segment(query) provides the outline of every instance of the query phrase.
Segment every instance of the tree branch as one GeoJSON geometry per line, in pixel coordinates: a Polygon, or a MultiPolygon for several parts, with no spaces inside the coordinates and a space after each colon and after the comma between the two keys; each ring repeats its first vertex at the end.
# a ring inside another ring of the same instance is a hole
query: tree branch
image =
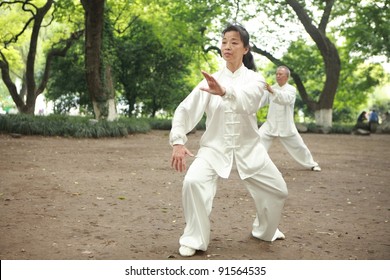
{"type": "Polygon", "coordinates": [[[10,94],[13,100],[18,108],[22,108],[25,106],[23,101],[18,94],[16,86],[13,82],[10,76],[9,64],[6,58],[2,52],[0,50],[0,58],[1,56],[0,63],[0,67],[3,81],[9,91],[10,94]]]}
{"type": "Polygon", "coordinates": [[[28,12],[29,12],[32,14],[31,18],[29,18],[20,32],[13,36],[12,36],[10,40],[4,42],[4,47],[7,48],[9,44],[13,43],[12,42],[16,43],[18,39],[26,30],[30,24],[35,18],[36,13],[31,9],[29,9],[26,7],[27,5],[31,6],[37,10],[37,8],[34,4],[30,3],[30,0],[26,0],[24,1],[6,1],[0,2],[0,7],[3,5],[7,5],[22,4],[22,10],[28,12]]]}
{"type": "Polygon", "coordinates": [[[26,7],[27,5],[31,5],[35,10],[38,10],[38,7],[30,2],[30,0],[25,0],[27,1],[24,1],[22,8],[24,11],[29,12],[31,13],[33,17],[37,14],[34,14],[34,11],[26,7]]]}
{"type": "Polygon", "coordinates": [[[291,6],[295,12],[305,29],[308,33],[313,39],[314,41],[318,40],[321,36],[318,31],[318,29],[314,26],[313,21],[309,16],[303,7],[298,1],[294,0],[286,0],[287,4],[291,6]]]}
{"type": "Polygon", "coordinates": [[[50,21],[45,25],[41,25],[41,27],[46,27],[50,26],[52,22],[53,22],[55,18],[55,14],[57,10],[57,6],[55,5],[53,5],[53,12],[52,12],[50,21]]]}
{"type": "Polygon", "coordinates": [[[35,64],[39,32],[40,32],[41,25],[43,21],[45,16],[48,12],[52,6],[54,0],[47,0],[45,4],[41,7],[37,9],[37,13],[34,19],[34,23],[32,29],[30,40],[29,49],[27,57],[26,70],[26,76],[27,96],[26,101],[27,109],[34,108],[35,104],[36,95],[35,94],[36,90],[35,71],[35,64]]]}
{"type": "Polygon", "coordinates": [[[219,48],[215,46],[210,46],[207,48],[203,48],[203,50],[205,53],[209,53],[208,52],[213,50],[217,51],[220,56],[222,56],[222,54],[220,48],[219,48]]]}
{"type": "Polygon", "coordinates": [[[62,48],[54,48],[54,47],[48,52],[45,67],[44,73],[40,84],[35,93],[35,96],[37,96],[43,92],[46,87],[49,77],[51,67],[51,63],[55,56],[56,57],[64,57],[69,49],[73,44],[76,41],[81,37],[84,32],[84,30],[80,30],[71,34],[69,38],[66,40],[64,40],[65,44],[66,45],[62,48]]]}
{"type": "Polygon", "coordinates": [[[119,34],[124,34],[122,33],[126,32],[126,30],[130,28],[135,21],[140,17],[138,14],[137,16],[133,16],[132,20],[131,20],[123,30],[118,28],[115,28],[115,31],[119,34]]]}
{"type": "Polygon", "coordinates": [[[326,4],[323,15],[322,16],[319,26],[319,30],[321,30],[324,34],[326,33],[326,29],[327,25],[329,22],[330,17],[332,9],[334,4],[334,0],[326,0],[326,4]]]}

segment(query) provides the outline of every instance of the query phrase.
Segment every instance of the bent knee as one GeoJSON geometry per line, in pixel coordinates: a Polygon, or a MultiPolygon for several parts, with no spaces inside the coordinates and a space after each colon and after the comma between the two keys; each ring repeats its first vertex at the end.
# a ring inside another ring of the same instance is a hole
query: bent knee
{"type": "Polygon", "coordinates": [[[199,188],[202,184],[203,186],[204,182],[201,178],[194,176],[190,176],[186,175],[183,182],[183,188],[184,190],[189,189],[194,189],[199,188]]]}
{"type": "Polygon", "coordinates": [[[189,186],[193,185],[197,185],[197,184],[201,183],[201,180],[195,176],[190,176],[187,174],[184,178],[183,184],[185,185],[189,185],[189,186]]]}
{"type": "Polygon", "coordinates": [[[281,191],[281,198],[286,199],[288,196],[288,190],[286,185],[286,188],[281,191]]]}
{"type": "Polygon", "coordinates": [[[288,196],[288,190],[286,182],[285,183],[284,179],[280,179],[282,180],[279,180],[278,185],[278,194],[281,199],[286,199],[288,196]]]}

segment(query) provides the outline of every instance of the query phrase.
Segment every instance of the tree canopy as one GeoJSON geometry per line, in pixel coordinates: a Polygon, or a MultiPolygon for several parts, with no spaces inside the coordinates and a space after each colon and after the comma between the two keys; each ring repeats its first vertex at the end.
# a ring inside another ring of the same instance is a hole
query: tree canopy
{"type": "MultiPolygon", "coordinates": [[[[389,29],[385,26],[389,19],[389,1],[323,0],[302,1],[298,0],[275,1],[265,0],[196,0],[175,1],[161,0],[140,0],[128,1],[98,0],[104,7],[102,19],[102,47],[99,60],[89,71],[85,46],[92,45],[81,36],[86,30],[86,14],[80,2],[94,4],[94,1],[63,0],[26,0],[22,1],[0,1],[0,23],[3,27],[0,31],[0,68],[7,93],[2,92],[0,96],[10,95],[20,112],[33,113],[36,97],[43,93],[56,104],[56,112],[63,113],[75,106],[91,111],[93,99],[109,88],[99,89],[92,96],[86,73],[105,65],[97,75],[104,85],[110,79],[112,86],[112,97],[125,108],[124,113],[129,116],[140,113],[146,116],[154,116],[163,110],[169,116],[180,101],[201,78],[200,69],[214,71],[219,63],[218,55],[220,32],[227,22],[238,22],[244,25],[252,35],[252,49],[258,55],[260,69],[269,77],[273,77],[272,68],[263,57],[276,66],[282,64],[289,66],[293,74],[293,81],[299,90],[301,98],[297,102],[297,107],[313,116],[323,109],[329,110],[336,121],[350,121],[377,86],[388,82],[388,76],[380,65],[366,59],[379,55],[389,62],[389,29]]],[[[320,118],[316,115],[318,124],[323,124],[320,118]]]]}

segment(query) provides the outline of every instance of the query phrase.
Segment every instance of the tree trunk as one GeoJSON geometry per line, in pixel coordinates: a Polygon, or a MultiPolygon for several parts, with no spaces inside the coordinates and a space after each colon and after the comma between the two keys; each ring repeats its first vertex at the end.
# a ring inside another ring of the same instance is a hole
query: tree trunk
{"type": "Polygon", "coordinates": [[[0,60],[0,66],[2,77],[2,79],[8,90],[15,104],[19,111],[20,111],[23,106],[25,106],[24,102],[19,95],[17,91],[17,88],[15,84],[12,80],[10,76],[10,73],[9,64],[6,58],[2,52],[0,52],[1,59],[0,60]]]}
{"type": "Polygon", "coordinates": [[[86,78],[88,90],[93,106],[96,119],[101,119],[114,120],[117,116],[115,102],[115,93],[112,78],[111,68],[104,58],[103,51],[104,53],[103,45],[105,0],[80,0],[85,10],[85,56],[86,78]]]}
{"type": "Polygon", "coordinates": [[[30,44],[28,53],[27,57],[26,74],[26,80],[27,94],[25,106],[20,108],[22,113],[30,114],[34,114],[36,98],[40,93],[36,93],[35,68],[35,62],[38,43],[38,38],[40,29],[44,18],[51,8],[54,1],[52,0],[48,0],[45,5],[40,8],[38,8],[34,17],[34,22],[32,30],[30,44]]]}
{"type": "Polygon", "coordinates": [[[320,24],[318,28],[313,25],[312,20],[308,15],[301,4],[296,0],[287,0],[286,2],[292,7],[305,29],[314,41],[316,44],[324,60],[326,80],[318,102],[307,102],[310,100],[305,91],[302,97],[311,110],[315,112],[316,120],[316,124],[327,129],[332,126],[332,108],[338,85],[341,67],[341,64],[338,52],[335,46],[326,35],[326,28],[334,2],[334,0],[325,1],[326,3],[320,24]]]}
{"type": "Polygon", "coordinates": [[[320,109],[315,111],[315,116],[316,124],[322,128],[324,133],[326,133],[330,132],[330,128],[332,127],[332,109],[320,109]]]}

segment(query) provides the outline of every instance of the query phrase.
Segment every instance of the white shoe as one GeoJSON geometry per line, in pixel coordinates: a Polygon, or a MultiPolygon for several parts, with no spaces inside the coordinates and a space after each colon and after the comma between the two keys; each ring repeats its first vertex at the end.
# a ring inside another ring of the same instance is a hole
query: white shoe
{"type": "Polygon", "coordinates": [[[278,229],[277,229],[272,240],[272,241],[279,240],[283,240],[285,239],[285,235],[278,229]]]}
{"type": "Polygon", "coordinates": [[[314,168],[313,166],[311,170],[313,171],[320,172],[321,170],[320,166],[314,166],[314,168]]]}
{"type": "Polygon", "coordinates": [[[179,252],[181,256],[185,257],[189,257],[193,256],[196,252],[196,250],[191,248],[184,245],[183,245],[179,248],[179,252]]]}

